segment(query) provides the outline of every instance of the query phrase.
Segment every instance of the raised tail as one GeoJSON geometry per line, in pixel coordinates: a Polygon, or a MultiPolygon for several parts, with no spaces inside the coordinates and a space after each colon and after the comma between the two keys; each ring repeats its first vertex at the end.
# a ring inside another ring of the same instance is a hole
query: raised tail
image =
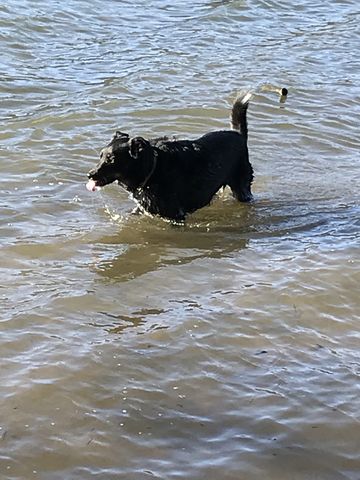
{"type": "Polygon", "coordinates": [[[236,99],[233,105],[231,113],[231,128],[239,132],[243,135],[246,140],[248,136],[247,119],[246,115],[249,102],[252,96],[252,93],[248,91],[244,92],[241,92],[236,99]]]}

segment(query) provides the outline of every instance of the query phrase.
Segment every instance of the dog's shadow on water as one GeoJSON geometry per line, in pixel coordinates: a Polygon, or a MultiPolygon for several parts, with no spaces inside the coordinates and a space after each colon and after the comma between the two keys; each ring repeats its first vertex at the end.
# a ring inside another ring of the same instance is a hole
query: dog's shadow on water
{"type": "Polygon", "coordinates": [[[151,218],[146,216],[130,215],[123,217],[115,214],[108,209],[108,215],[118,229],[116,234],[101,237],[97,242],[99,249],[96,255],[95,267],[98,274],[110,280],[126,281],[170,265],[176,265],[187,264],[195,260],[203,258],[219,258],[230,255],[237,251],[247,248],[249,240],[249,228],[251,224],[253,205],[240,205],[234,201],[230,201],[208,207],[189,217],[185,224],[172,224],[159,218],[151,218]]]}

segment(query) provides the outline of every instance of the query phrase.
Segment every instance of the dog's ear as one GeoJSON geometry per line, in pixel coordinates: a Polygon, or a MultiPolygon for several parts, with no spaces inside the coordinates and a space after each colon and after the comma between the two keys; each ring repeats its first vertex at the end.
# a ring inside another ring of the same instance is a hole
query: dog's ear
{"type": "Polygon", "coordinates": [[[114,134],[111,141],[120,140],[128,141],[129,137],[130,136],[126,133],[122,132],[118,130],[114,133],[114,134]]]}
{"type": "Polygon", "coordinates": [[[144,138],[140,137],[135,137],[130,140],[130,154],[134,159],[138,159],[139,157],[149,144],[144,138]]]}

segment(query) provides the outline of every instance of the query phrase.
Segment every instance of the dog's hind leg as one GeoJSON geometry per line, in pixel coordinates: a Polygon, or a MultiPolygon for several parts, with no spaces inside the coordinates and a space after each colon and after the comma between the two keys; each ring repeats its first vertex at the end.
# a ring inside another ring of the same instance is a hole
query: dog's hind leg
{"type": "Polygon", "coordinates": [[[238,165],[233,171],[227,183],[231,189],[233,194],[236,199],[242,202],[248,202],[252,200],[251,185],[253,178],[253,170],[249,162],[244,165],[238,165]]]}

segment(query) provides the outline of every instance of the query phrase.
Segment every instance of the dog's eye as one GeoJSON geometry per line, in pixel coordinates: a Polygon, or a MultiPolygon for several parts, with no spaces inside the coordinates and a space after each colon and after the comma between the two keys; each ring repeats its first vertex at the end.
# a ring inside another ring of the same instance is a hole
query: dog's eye
{"type": "Polygon", "coordinates": [[[108,163],[113,163],[114,159],[114,156],[112,154],[108,153],[106,154],[105,163],[110,164],[108,163]]]}

